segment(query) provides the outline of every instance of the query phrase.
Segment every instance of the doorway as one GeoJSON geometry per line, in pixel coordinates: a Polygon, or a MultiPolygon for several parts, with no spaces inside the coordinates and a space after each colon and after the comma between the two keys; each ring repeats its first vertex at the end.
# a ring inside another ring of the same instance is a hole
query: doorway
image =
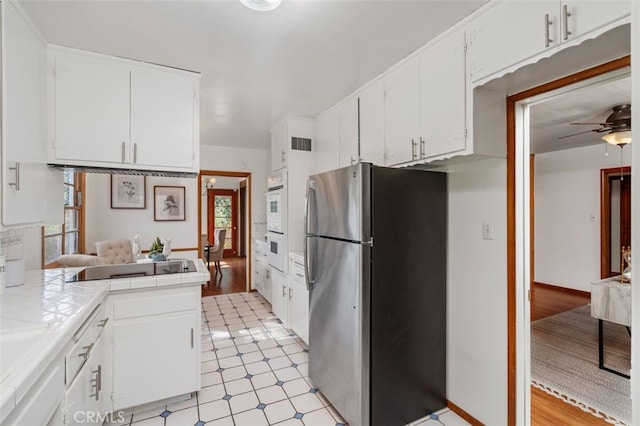
{"type": "Polygon", "coordinates": [[[215,270],[213,260],[209,266],[211,277],[210,281],[204,284],[202,290],[202,296],[247,292],[250,288],[251,266],[250,252],[244,257],[242,247],[246,247],[251,239],[250,219],[251,215],[251,173],[210,170],[201,170],[198,180],[198,191],[200,195],[198,203],[198,229],[199,253],[206,263],[205,245],[215,246],[214,236],[216,227],[227,230],[223,244],[223,255],[220,261],[220,272],[215,270]]]}
{"type": "Polygon", "coordinates": [[[631,246],[631,167],[621,167],[601,169],[601,279],[621,274],[621,248],[631,246]]]}
{"type": "MultiPolygon", "coordinates": [[[[238,224],[241,220],[238,214],[239,195],[239,191],[235,189],[207,189],[207,226],[209,238],[213,236],[216,229],[225,229],[225,240],[223,243],[223,258],[238,257],[239,236],[244,234],[245,229],[239,229],[238,224]]],[[[210,243],[214,244],[217,242],[209,241],[210,243]]]]}
{"type": "Polygon", "coordinates": [[[532,195],[533,181],[529,178],[531,163],[525,159],[530,156],[529,121],[530,105],[544,96],[551,96],[552,92],[589,79],[629,66],[629,56],[559,79],[508,97],[507,102],[507,219],[508,241],[508,322],[509,326],[508,339],[508,424],[516,424],[516,404],[524,404],[524,411],[518,411],[518,416],[524,413],[524,425],[536,420],[530,418],[532,399],[530,385],[531,379],[531,361],[529,353],[531,349],[530,320],[531,283],[533,275],[533,200],[532,195]],[[516,171],[516,162],[520,171],[516,171]]]}

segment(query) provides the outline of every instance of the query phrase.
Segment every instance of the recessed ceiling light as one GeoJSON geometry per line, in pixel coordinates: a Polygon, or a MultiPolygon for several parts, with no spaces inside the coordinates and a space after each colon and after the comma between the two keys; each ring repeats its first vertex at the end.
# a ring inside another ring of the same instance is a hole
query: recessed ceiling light
{"type": "Polygon", "coordinates": [[[264,12],[273,10],[279,6],[282,0],[240,0],[241,3],[252,10],[264,12]]]}

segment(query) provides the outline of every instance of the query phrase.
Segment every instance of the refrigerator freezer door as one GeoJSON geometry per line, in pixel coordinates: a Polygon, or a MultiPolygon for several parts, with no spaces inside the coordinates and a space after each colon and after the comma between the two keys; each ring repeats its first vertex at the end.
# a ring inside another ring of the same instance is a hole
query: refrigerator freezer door
{"type": "Polygon", "coordinates": [[[368,241],[370,237],[370,187],[371,163],[361,163],[356,165],[335,170],[311,176],[308,183],[308,217],[305,231],[309,234],[352,241],[368,241]]]}
{"type": "Polygon", "coordinates": [[[369,281],[369,269],[362,266],[369,263],[370,249],[368,245],[346,242],[324,238],[312,237],[309,243],[314,245],[314,265],[316,281],[310,292],[309,357],[309,374],[312,381],[345,419],[353,426],[369,425],[369,281]]]}

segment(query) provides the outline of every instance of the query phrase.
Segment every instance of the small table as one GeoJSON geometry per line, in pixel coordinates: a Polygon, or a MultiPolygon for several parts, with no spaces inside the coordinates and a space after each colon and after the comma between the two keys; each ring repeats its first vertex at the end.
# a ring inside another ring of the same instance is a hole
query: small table
{"type": "Polygon", "coordinates": [[[620,372],[607,367],[604,364],[603,321],[608,321],[626,326],[630,334],[631,316],[631,287],[630,283],[621,283],[619,277],[611,277],[591,283],[591,316],[598,319],[599,368],[629,379],[629,375],[620,372]]]}

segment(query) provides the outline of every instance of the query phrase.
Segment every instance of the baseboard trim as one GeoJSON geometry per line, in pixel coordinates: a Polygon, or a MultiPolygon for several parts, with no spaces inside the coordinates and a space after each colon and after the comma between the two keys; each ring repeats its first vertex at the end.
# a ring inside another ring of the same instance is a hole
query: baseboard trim
{"type": "Polygon", "coordinates": [[[447,399],[447,407],[452,411],[465,420],[465,421],[474,426],[484,426],[484,424],[475,418],[467,412],[452,402],[447,399]]]}
{"type": "Polygon", "coordinates": [[[560,286],[546,283],[534,282],[534,286],[537,286],[563,292],[565,293],[577,295],[587,297],[591,297],[591,292],[584,291],[560,286]]]}

